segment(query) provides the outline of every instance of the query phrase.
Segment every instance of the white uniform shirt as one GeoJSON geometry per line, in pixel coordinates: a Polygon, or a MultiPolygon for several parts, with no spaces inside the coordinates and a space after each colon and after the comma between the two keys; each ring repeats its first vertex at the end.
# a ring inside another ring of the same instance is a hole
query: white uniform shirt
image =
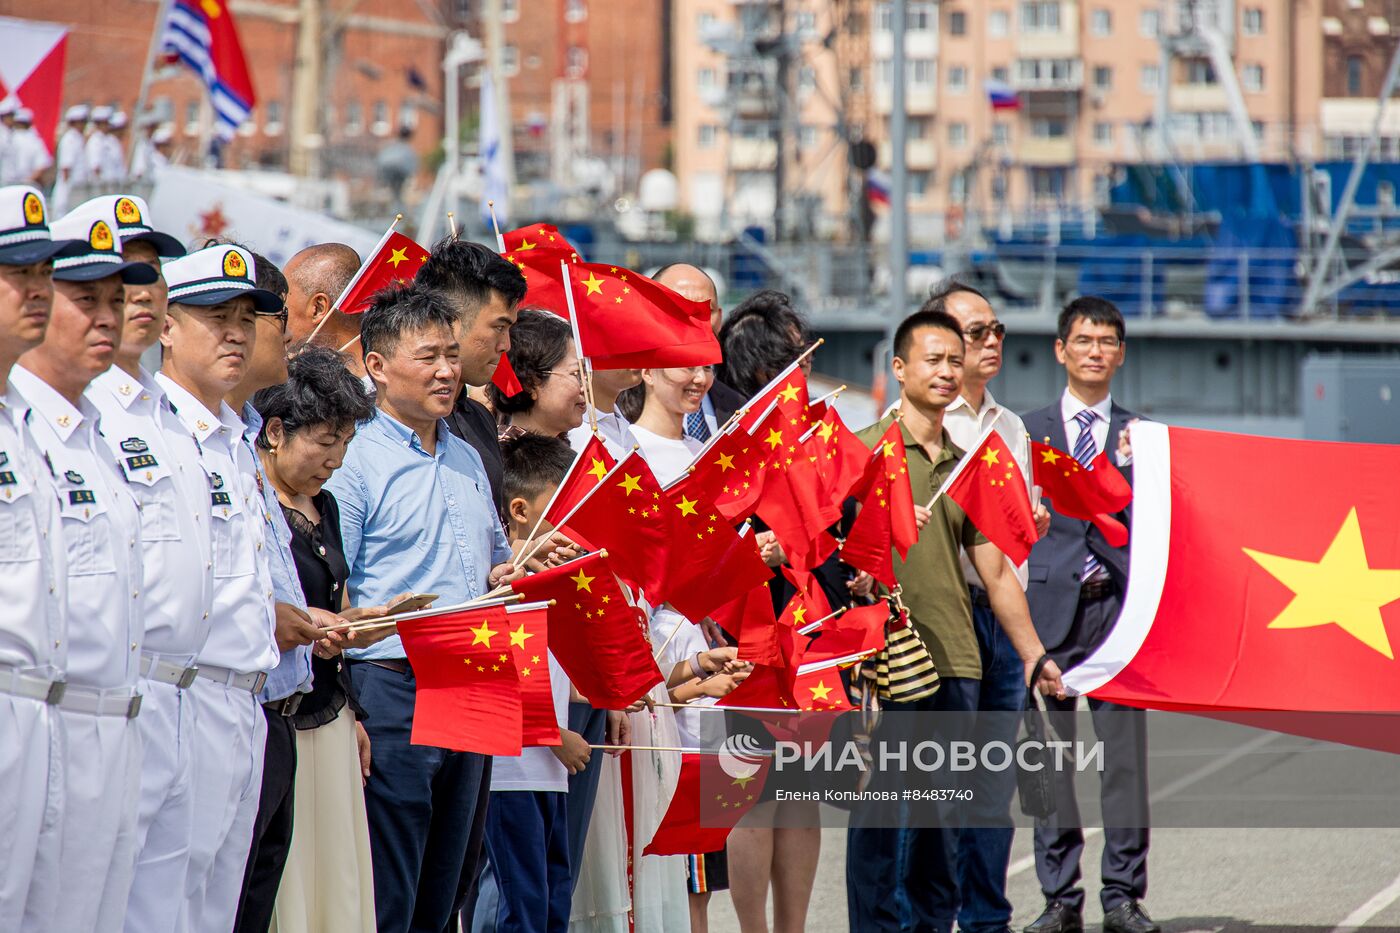
{"type": "Polygon", "coordinates": [[[16,130],[12,139],[11,152],[14,162],[14,176],[9,183],[31,183],[36,176],[46,170],[53,162],[46,146],[36,130],[30,127],[16,130]]]}
{"type": "Polygon", "coordinates": [[[66,664],[67,638],[64,612],[67,598],[67,558],[54,479],[24,420],[29,405],[13,391],[0,395],[0,604],[6,608],[0,615],[0,664],[52,679],[62,674],[66,664]]]}
{"type": "Polygon", "coordinates": [[[146,609],[142,587],[142,554],[138,508],[98,432],[98,411],[84,398],[77,408],[32,373],[17,365],[10,375],[12,385],[32,407],[29,423],[35,442],[51,463],[57,485],[67,557],[68,589],[68,635],[67,682],[102,688],[133,686],[138,679],[146,609]]]}
{"type": "MultiPolygon", "coordinates": [[[[1022,473],[1029,495],[1033,483],[1029,441],[1024,422],[1016,413],[998,404],[990,392],[985,390],[981,410],[974,412],[965,398],[961,396],[946,409],[943,424],[952,442],[966,453],[971,452],[989,426],[995,428],[1008,446],[1022,473]]],[[[964,575],[969,585],[983,587],[982,582],[965,551],[959,555],[964,575]]],[[[1023,563],[1016,568],[1016,574],[1023,590],[1028,586],[1027,564],[1023,563]]]]}
{"type": "Polygon", "coordinates": [[[88,180],[89,174],[87,170],[86,143],[82,133],[76,129],[71,127],[63,132],[57,144],[57,162],[59,173],[55,184],[76,185],[88,180]],[[63,172],[67,172],[66,182],[63,172]]]}
{"type": "Polygon", "coordinates": [[[270,521],[257,488],[256,471],[242,439],[244,423],[226,403],[220,403],[220,415],[214,416],[196,397],[161,373],[154,378],[165,391],[174,411],[202,448],[209,473],[208,493],[210,505],[214,596],[209,636],[197,661],[245,674],[272,670],[281,656],[276,646],[274,594],[266,553],[270,521]]]}
{"type": "Polygon", "coordinates": [[[18,132],[0,122],[0,185],[10,185],[18,182],[15,170],[13,145],[18,132]]]}
{"type": "MultiPolygon", "coordinates": [[[[608,452],[614,459],[619,460],[631,453],[638,443],[631,429],[631,423],[619,412],[615,410],[611,412],[596,412],[598,434],[608,452]]],[[[593,434],[587,413],[583,422],[579,427],[568,432],[568,441],[575,451],[582,451],[593,434]]]]}
{"type": "Polygon", "coordinates": [[[85,156],[88,175],[89,179],[95,181],[109,181],[107,174],[108,146],[109,135],[100,129],[95,129],[87,138],[85,144],[85,156]]]}
{"type": "Polygon", "coordinates": [[[170,409],[164,390],[147,373],[135,378],[115,365],[91,383],[85,395],[101,413],[103,441],[123,472],[140,510],[143,546],[144,583],[149,606],[145,620],[145,651],[186,667],[199,653],[208,637],[213,599],[209,483],[199,446],[191,432],[170,409]]]}
{"type": "Polygon", "coordinates": [[[127,176],[125,153],[122,142],[115,134],[104,134],[104,143],[102,177],[105,182],[118,182],[126,180],[127,176]]]}

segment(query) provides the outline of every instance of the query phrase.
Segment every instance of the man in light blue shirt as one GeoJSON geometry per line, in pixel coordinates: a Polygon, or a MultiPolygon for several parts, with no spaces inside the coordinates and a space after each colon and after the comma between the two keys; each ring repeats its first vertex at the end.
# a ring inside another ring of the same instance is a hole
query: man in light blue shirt
{"type": "MultiPolygon", "coordinates": [[[[366,370],[375,383],[377,416],[357,432],[341,467],[326,485],[339,503],[344,555],[349,569],[349,593],[352,604],[381,604],[406,591],[439,593],[439,607],[463,602],[524,574],[509,564],[511,553],[497,514],[480,457],[466,442],[451,434],[444,419],[452,411],[460,380],[459,344],[454,333],[456,314],[439,296],[412,288],[382,291],[364,316],[361,337],[366,370]]],[[[373,747],[372,770],[365,789],[370,832],[379,933],[446,929],[470,839],[486,756],[410,744],[416,682],[397,635],[370,648],[351,653],[350,676],[368,716],[364,723],[373,747]]]]}

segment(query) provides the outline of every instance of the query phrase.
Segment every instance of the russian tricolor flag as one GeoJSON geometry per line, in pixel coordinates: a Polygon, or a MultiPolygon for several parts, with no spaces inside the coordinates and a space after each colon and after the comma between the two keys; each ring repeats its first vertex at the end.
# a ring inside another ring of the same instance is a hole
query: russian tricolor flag
{"type": "Polygon", "coordinates": [[[985,84],[989,101],[994,111],[1005,110],[1018,110],[1020,106],[1020,101],[1016,91],[1007,83],[993,79],[988,79],[985,84]]]}
{"type": "Polygon", "coordinates": [[[867,171],[865,182],[865,192],[868,199],[872,204],[878,204],[888,206],[890,202],[890,179],[883,173],[872,169],[867,171]]]}

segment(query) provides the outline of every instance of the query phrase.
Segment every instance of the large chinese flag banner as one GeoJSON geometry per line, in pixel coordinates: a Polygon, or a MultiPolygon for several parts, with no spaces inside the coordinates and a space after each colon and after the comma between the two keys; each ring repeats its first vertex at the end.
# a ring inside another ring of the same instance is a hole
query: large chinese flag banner
{"type": "Polygon", "coordinates": [[[1134,502],[1130,580],[1120,618],[1102,647],[1064,678],[1074,691],[1139,707],[1196,711],[1400,712],[1400,666],[1395,651],[1400,632],[1400,502],[1393,485],[1400,474],[1400,447],[1283,440],[1142,424],[1133,426],[1134,502]]]}

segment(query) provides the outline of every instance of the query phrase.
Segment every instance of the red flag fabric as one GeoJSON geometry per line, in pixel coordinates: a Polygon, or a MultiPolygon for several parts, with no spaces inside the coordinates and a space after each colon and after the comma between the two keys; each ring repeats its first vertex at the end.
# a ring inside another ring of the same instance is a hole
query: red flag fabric
{"type": "Polygon", "coordinates": [[[809,388],[805,374],[798,364],[794,363],[762,389],[745,406],[746,412],[740,419],[740,424],[746,429],[752,431],[764,416],[769,406],[775,403],[782,414],[782,421],[786,427],[795,428],[799,436],[810,426],[807,414],[809,403],[809,388]]]}
{"type": "MultiPolygon", "coordinates": [[[[1133,427],[1134,495],[1131,571],[1121,614],[1104,644],[1064,678],[1073,691],[1138,707],[1176,710],[1394,713],[1400,710],[1400,680],[1395,677],[1395,643],[1389,631],[1400,624],[1400,511],[1391,480],[1400,470],[1400,447],[1297,441],[1178,428],[1142,421],[1133,427]]],[[[1377,747],[1352,735],[1318,736],[1377,747]]]]}
{"type": "Polygon", "coordinates": [[[844,685],[841,680],[839,672],[834,668],[796,674],[793,688],[794,698],[799,707],[804,710],[848,711],[854,708],[850,702],[844,685]]]}
{"type": "Polygon", "coordinates": [[[877,444],[852,494],[861,500],[861,509],[843,545],[841,560],[851,566],[870,573],[876,580],[892,588],[897,585],[890,550],[897,550],[903,559],[918,536],[900,421],[895,419],[877,444]]]}
{"type": "Polygon", "coordinates": [[[756,513],[775,534],[782,545],[788,564],[795,569],[806,571],[819,566],[835,550],[836,542],[826,529],[840,518],[840,502],[824,497],[817,465],[820,441],[813,436],[804,441],[798,436],[804,422],[785,426],[790,441],[771,453],[756,513]]]}
{"type": "Polygon", "coordinates": [[[580,341],[579,355],[588,357],[596,369],[706,366],[722,361],[720,347],[710,325],[710,305],[706,302],[691,300],[642,275],[622,267],[602,264],[580,263],[569,267],[580,341]]]}
{"type": "Polygon", "coordinates": [[[653,836],[643,850],[643,855],[688,855],[722,850],[732,829],[759,800],[770,766],[768,757],[755,756],[752,760],[731,755],[726,760],[716,755],[687,754],[682,756],[682,765],[677,784],[666,813],[653,836]],[[730,775],[724,766],[727,762],[729,770],[738,770],[738,776],[730,775]]]}
{"type": "Polygon", "coordinates": [[[762,665],[783,666],[787,663],[778,639],[777,620],[774,613],[771,590],[766,582],[755,587],[739,598],[711,612],[710,617],[727,633],[736,639],[739,659],[762,665]]]}
{"type": "Polygon", "coordinates": [[[817,423],[816,436],[821,454],[816,462],[821,478],[823,499],[840,504],[859,480],[872,452],[845,424],[833,405],[827,404],[817,423]]]}
{"type": "Polygon", "coordinates": [[[853,607],[833,618],[828,619],[817,629],[798,641],[799,649],[794,661],[799,666],[820,665],[833,662],[841,664],[850,663],[856,659],[882,649],[885,645],[885,623],[890,615],[887,600],[881,600],[871,605],[853,607]]]}
{"type": "Polygon", "coordinates": [[[501,255],[516,266],[526,280],[527,291],[518,306],[522,308],[544,308],[566,319],[570,318],[561,263],[577,263],[578,257],[571,249],[537,248],[534,249],[509,251],[501,255]]]}
{"type": "Polygon", "coordinates": [[[672,545],[666,552],[665,576],[655,598],[670,602],[676,610],[692,621],[699,621],[716,609],[767,581],[773,573],[759,555],[754,534],[739,535],[708,501],[688,496],[663,493],[672,512],[672,545]]]}
{"type": "Polygon", "coordinates": [[[10,98],[15,106],[31,109],[34,127],[51,156],[56,154],[55,140],[64,93],[67,27],[59,24],[7,17],[0,20],[0,47],[8,50],[6,55],[0,57],[0,99],[10,98]]]}
{"type": "Polygon", "coordinates": [[[511,658],[519,675],[522,704],[522,746],[560,746],[561,739],[553,701],[553,690],[547,655],[549,636],[547,616],[550,607],[546,601],[532,605],[507,607],[506,613],[506,630],[511,658]]]}
{"type": "Polygon", "coordinates": [[[560,484],[545,511],[545,521],[552,527],[557,527],[590,491],[597,487],[617,464],[598,435],[594,434],[589,439],[583,450],[577,455],[568,473],[560,484]]]}
{"type": "Polygon", "coordinates": [[[343,314],[360,314],[368,308],[375,294],[384,288],[396,284],[406,284],[413,281],[429,253],[411,239],[391,229],[367,258],[335,303],[335,307],[343,314]]]}
{"type": "Polygon", "coordinates": [[[548,646],[579,692],[598,708],[625,709],[663,679],[640,628],[638,611],[625,596],[611,569],[607,551],[588,555],[512,583],[513,589],[531,601],[556,600],[550,611],[548,646]]]}
{"type": "Polygon", "coordinates": [[[523,707],[520,681],[508,647],[506,608],[498,605],[485,608],[452,610],[400,621],[397,629],[417,683],[411,743],[491,755],[518,755],[522,749],[523,707]]]}
{"type": "Polygon", "coordinates": [[[524,387],[520,382],[506,353],[502,352],[491,378],[492,383],[505,395],[509,397],[524,391],[524,387]]]}
{"type": "Polygon", "coordinates": [[[684,494],[704,497],[714,502],[719,514],[731,523],[741,522],[754,514],[761,494],[768,464],[767,456],[782,439],[781,414],[774,406],[753,433],[736,426],[720,438],[699,458],[693,470],[670,487],[673,495],[684,494]],[[772,439],[771,430],[778,430],[778,441],[772,439]]]}
{"type": "Polygon", "coordinates": [[[642,457],[634,450],[593,490],[578,505],[572,515],[555,527],[564,533],[610,551],[612,568],[622,580],[641,588],[656,605],[666,600],[664,592],[673,541],[674,508],[642,457]]]}
{"type": "Polygon", "coordinates": [[[1038,537],[1025,479],[1007,444],[997,431],[991,430],[973,451],[967,453],[945,485],[944,493],[958,503],[979,531],[994,544],[1017,566],[1025,561],[1038,537]]]}
{"type": "Polygon", "coordinates": [[[553,224],[537,223],[504,232],[501,236],[507,252],[556,249],[572,251],[574,248],[553,224]]]}
{"type": "Polygon", "coordinates": [[[1114,515],[1127,507],[1133,499],[1133,488],[1109,460],[1106,452],[1101,452],[1086,470],[1069,454],[1043,443],[1032,441],[1032,465],[1035,484],[1041,486],[1044,496],[1050,499],[1055,510],[1069,517],[1090,521],[1097,527],[1112,546],[1121,547],[1128,543],[1129,537],[1126,527],[1114,515]]]}
{"type": "Polygon", "coordinates": [[[756,664],[748,675],[732,692],[717,700],[714,705],[722,707],[773,709],[794,709],[799,708],[793,696],[793,682],[797,669],[793,666],[780,667],[769,665],[756,664]]]}

